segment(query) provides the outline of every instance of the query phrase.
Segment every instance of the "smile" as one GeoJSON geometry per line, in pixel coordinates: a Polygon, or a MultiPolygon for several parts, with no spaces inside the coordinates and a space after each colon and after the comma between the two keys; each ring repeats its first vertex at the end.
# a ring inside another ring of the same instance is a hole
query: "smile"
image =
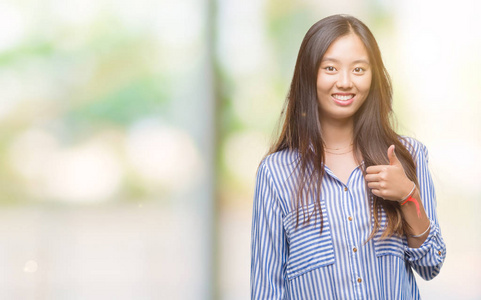
{"type": "Polygon", "coordinates": [[[334,101],[335,102],[339,105],[344,106],[351,104],[354,100],[355,94],[332,94],[332,97],[334,101]]]}
{"type": "Polygon", "coordinates": [[[333,94],[332,97],[338,100],[342,101],[346,101],[351,99],[356,95],[352,94],[343,95],[339,94],[333,94]]]}

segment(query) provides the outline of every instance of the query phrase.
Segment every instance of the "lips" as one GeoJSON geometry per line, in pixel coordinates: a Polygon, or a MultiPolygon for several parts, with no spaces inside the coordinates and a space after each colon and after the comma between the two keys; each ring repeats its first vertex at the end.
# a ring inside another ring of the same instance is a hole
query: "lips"
{"type": "Polygon", "coordinates": [[[354,101],[355,95],[356,94],[348,93],[336,93],[331,95],[335,103],[342,106],[346,106],[350,104],[354,101]]]}

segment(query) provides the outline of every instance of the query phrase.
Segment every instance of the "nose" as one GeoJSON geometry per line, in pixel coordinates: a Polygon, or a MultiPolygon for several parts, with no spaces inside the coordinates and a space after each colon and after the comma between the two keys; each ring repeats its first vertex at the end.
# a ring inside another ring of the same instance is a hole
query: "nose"
{"type": "Polygon", "coordinates": [[[338,79],[336,83],[337,88],[342,89],[347,89],[352,88],[352,83],[351,76],[350,72],[346,71],[343,71],[339,73],[339,75],[338,79]]]}

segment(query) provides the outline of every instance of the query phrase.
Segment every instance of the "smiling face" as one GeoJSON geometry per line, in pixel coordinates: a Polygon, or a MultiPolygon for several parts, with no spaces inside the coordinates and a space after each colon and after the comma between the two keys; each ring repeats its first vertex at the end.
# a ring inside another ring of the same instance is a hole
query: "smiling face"
{"type": "Polygon", "coordinates": [[[318,72],[317,81],[317,95],[320,106],[320,116],[322,122],[331,121],[347,121],[351,120],[368,96],[371,84],[372,74],[368,53],[363,43],[356,34],[350,33],[335,40],[330,46],[322,58],[318,72]]]}

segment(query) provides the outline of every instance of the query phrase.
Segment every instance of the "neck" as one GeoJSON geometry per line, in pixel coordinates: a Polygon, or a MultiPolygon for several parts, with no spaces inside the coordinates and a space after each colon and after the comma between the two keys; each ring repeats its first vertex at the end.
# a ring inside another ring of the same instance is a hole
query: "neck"
{"type": "Polygon", "coordinates": [[[338,120],[335,122],[330,121],[328,122],[321,122],[322,133],[325,146],[328,148],[339,148],[349,146],[353,141],[353,122],[352,118],[346,121],[338,120]]]}

